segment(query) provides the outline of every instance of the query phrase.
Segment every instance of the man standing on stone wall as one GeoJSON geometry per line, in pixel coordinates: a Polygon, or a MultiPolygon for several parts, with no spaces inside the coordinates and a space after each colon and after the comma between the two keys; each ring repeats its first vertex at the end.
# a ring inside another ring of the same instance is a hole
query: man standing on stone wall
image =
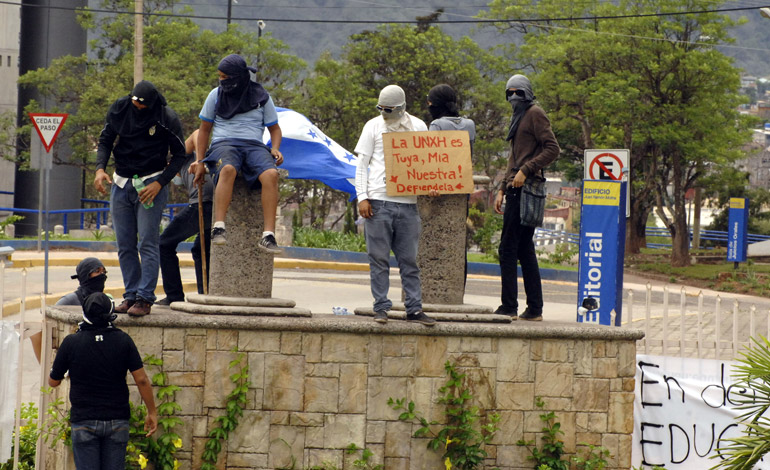
{"type": "Polygon", "coordinates": [[[149,314],[156,297],[154,292],[159,274],[159,230],[162,214],[168,199],[168,184],[179,171],[186,159],[181,122],[152,83],[141,80],[129,95],[118,99],[109,109],[104,127],[99,138],[94,186],[101,194],[106,194],[104,183],[112,183],[110,198],[111,215],[116,236],[119,261],[125,289],[124,300],[114,311],[135,316],[143,316],[149,314]],[[114,155],[115,169],[112,180],[105,171],[110,155],[114,155]]]}
{"type": "Polygon", "coordinates": [[[390,267],[389,258],[392,249],[398,263],[402,286],[405,296],[406,320],[433,327],[435,320],[422,312],[422,300],[419,268],[417,264],[417,253],[421,225],[416,196],[388,196],[386,190],[385,158],[382,135],[387,132],[414,131],[427,131],[427,127],[423,121],[405,112],[405,94],[402,88],[396,85],[388,85],[380,91],[377,108],[381,115],[370,120],[365,125],[355,149],[358,159],[356,174],[356,188],[359,214],[365,219],[365,236],[370,265],[370,277],[371,291],[374,298],[374,321],[385,324],[388,320],[387,312],[392,308],[392,302],[388,299],[390,267]]]}
{"type": "Polygon", "coordinates": [[[528,177],[535,177],[559,156],[560,148],[551,128],[550,122],[543,109],[533,103],[535,98],[529,79],[522,75],[513,75],[506,84],[506,99],[510,102],[513,112],[507,140],[511,142],[511,150],[504,180],[495,200],[495,212],[502,214],[502,205],[505,200],[504,220],[499,249],[502,288],[501,303],[495,313],[511,316],[515,321],[518,311],[517,286],[517,263],[521,264],[527,307],[518,318],[530,321],[542,321],[543,299],[540,273],[533,240],[534,227],[521,225],[520,207],[522,188],[528,177]]]}

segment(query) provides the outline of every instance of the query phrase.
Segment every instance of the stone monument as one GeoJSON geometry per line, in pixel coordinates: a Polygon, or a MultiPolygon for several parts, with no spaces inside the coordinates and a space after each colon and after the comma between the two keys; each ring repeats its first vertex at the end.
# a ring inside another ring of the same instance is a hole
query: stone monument
{"type": "Polygon", "coordinates": [[[296,308],[294,300],[272,299],[273,261],[274,255],[263,252],[258,247],[264,226],[260,191],[248,189],[243,178],[237,177],[234,183],[232,199],[226,218],[227,241],[225,245],[211,245],[211,260],[209,268],[209,286],[208,295],[188,294],[185,302],[175,302],[170,305],[172,309],[191,313],[284,316],[311,316],[310,310],[296,308]]]}

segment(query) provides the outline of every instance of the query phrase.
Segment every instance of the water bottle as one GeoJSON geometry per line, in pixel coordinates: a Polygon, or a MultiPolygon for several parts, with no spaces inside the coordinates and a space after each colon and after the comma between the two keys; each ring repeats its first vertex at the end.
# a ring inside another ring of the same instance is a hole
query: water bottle
{"type": "MultiPolygon", "coordinates": [[[[134,175],[132,181],[133,186],[137,192],[138,193],[145,188],[145,186],[143,182],[138,176],[139,175],[134,175]]],[[[152,208],[154,204],[153,200],[148,203],[143,203],[143,207],[146,209],[152,208]]]]}
{"type": "Polygon", "coordinates": [[[336,315],[352,315],[352,314],[347,308],[343,307],[335,306],[332,310],[335,316],[336,315]]]}

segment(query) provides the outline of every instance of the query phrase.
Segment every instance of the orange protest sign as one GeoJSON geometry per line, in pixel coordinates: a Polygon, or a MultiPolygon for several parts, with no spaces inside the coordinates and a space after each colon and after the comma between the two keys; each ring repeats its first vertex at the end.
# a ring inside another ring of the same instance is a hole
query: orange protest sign
{"type": "Polygon", "coordinates": [[[472,193],[473,189],[473,174],[468,131],[423,131],[411,132],[383,133],[383,142],[387,180],[386,187],[388,196],[402,196],[425,195],[434,190],[442,194],[472,193]]]}

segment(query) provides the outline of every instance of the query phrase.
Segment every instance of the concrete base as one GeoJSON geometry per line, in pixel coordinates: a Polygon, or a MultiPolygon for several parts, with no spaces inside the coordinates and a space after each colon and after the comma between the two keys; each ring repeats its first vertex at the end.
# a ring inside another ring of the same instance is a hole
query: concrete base
{"type": "MultiPolygon", "coordinates": [[[[467,322],[490,323],[511,323],[511,317],[504,315],[497,315],[493,313],[493,309],[487,306],[467,304],[458,305],[436,304],[423,304],[423,311],[435,319],[440,322],[467,322]]],[[[389,318],[404,320],[406,315],[404,303],[394,303],[392,308],[388,313],[389,318]]],[[[367,316],[374,316],[374,311],[372,307],[366,308],[358,308],[354,311],[356,315],[367,316]]]]}
{"type": "MultiPolygon", "coordinates": [[[[527,452],[515,443],[536,438],[539,432],[537,397],[542,397],[560,420],[567,460],[581,453],[580,443],[588,441],[605,446],[610,453],[606,470],[624,470],[631,467],[636,341],[644,335],[640,330],[556,322],[501,324],[440,322],[433,327],[399,321],[381,325],[361,316],[316,315],[306,318],[189,315],[160,307],[150,315],[136,319],[121,314],[115,324],[133,338],[141,355],[163,358],[162,371],[168,374],[168,385],[178,386],[174,400],[181,409],[175,413],[183,422],[173,428],[183,443],[174,456],[183,469],[201,469],[201,455],[216,417],[226,413],[227,396],[234,388],[229,376],[248,365],[248,398],[238,425],[222,447],[218,470],[297,468],[352,468],[348,463],[359,455],[349,455],[346,450],[352,444],[372,451],[371,463],[389,469],[443,469],[443,449],[428,450],[425,439],[412,438],[413,425],[399,420],[400,412],[388,405],[389,399],[408,399],[429,420],[442,420],[447,413],[440,389],[447,383],[446,362],[453,364],[483,414],[499,413],[498,433],[484,449],[489,453],[482,467],[509,470],[532,469],[527,452]]],[[[54,333],[52,343],[56,349],[82,318],[78,307],[50,306],[45,313],[54,333]]],[[[61,443],[41,461],[45,470],[65,470],[69,451],[61,443]]],[[[67,415],[69,380],[53,391],[52,400],[62,399],[61,412],[67,415]]],[[[132,403],[141,401],[132,379],[128,380],[132,403]]],[[[160,372],[156,366],[147,365],[149,374],[160,372]]]]}
{"type": "Polygon", "coordinates": [[[418,206],[422,224],[422,231],[418,251],[418,265],[420,269],[422,288],[422,299],[424,303],[451,304],[463,304],[465,282],[466,224],[468,199],[466,193],[458,195],[442,195],[437,197],[423,196],[418,197],[418,206]]]}
{"type": "Polygon", "coordinates": [[[232,199],[226,218],[227,241],[225,245],[211,245],[211,260],[209,293],[214,296],[237,297],[270,298],[272,294],[273,262],[274,255],[263,252],[256,247],[264,229],[264,223],[260,191],[250,191],[242,178],[238,177],[235,181],[232,199]]]}
{"type": "Polygon", "coordinates": [[[310,309],[296,308],[294,300],[235,297],[224,297],[191,293],[186,295],[186,302],[174,302],[169,305],[171,309],[177,311],[196,314],[217,315],[245,315],[289,317],[308,317],[312,315],[310,309]]]}

